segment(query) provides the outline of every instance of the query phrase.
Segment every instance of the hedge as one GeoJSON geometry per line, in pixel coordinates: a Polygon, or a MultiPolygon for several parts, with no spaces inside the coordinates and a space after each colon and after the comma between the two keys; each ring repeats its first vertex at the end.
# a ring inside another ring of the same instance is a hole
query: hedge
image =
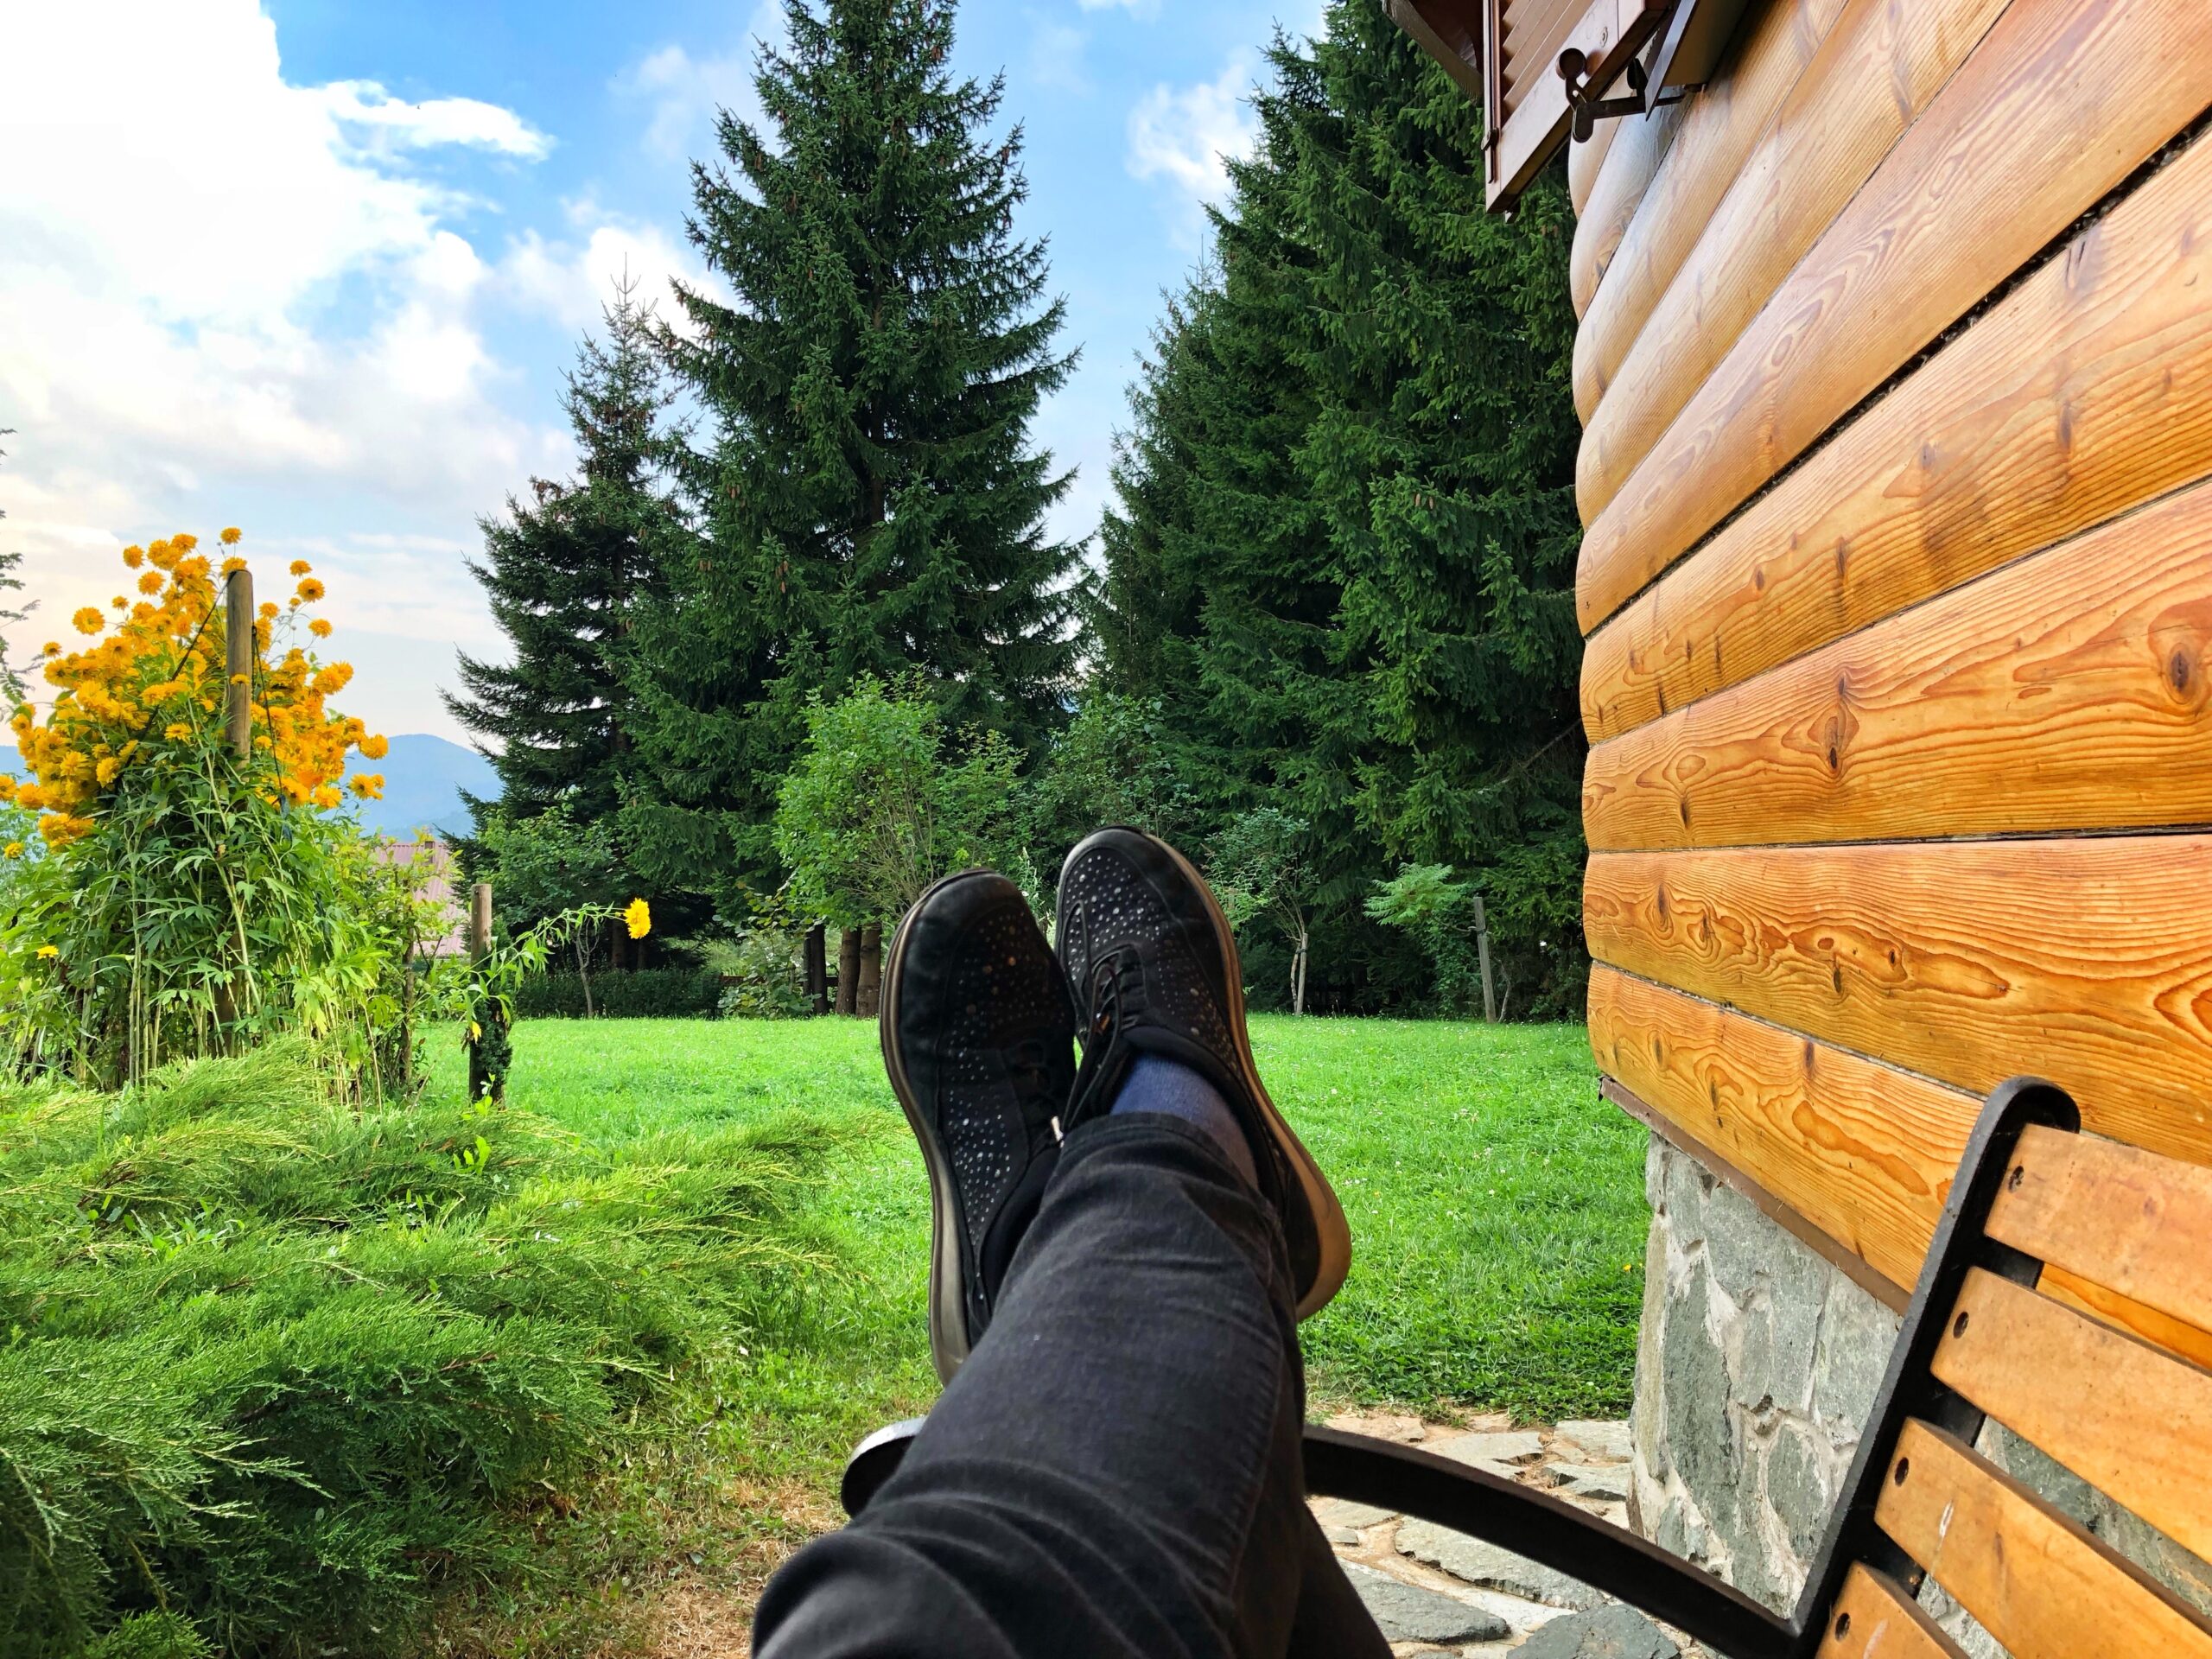
{"type": "MultiPolygon", "coordinates": [[[[590,977],[591,1009],[596,1016],[620,1018],[711,1018],[716,1012],[721,992],[721,976],[711,970],[694,969],[652,969],[636,971],[596,973],[590,977]]],[[[575,974],[550,974],[526,980],[513,998],[518,1018],[582,1018],[586,1012],[583,981],[575,974]]]]}

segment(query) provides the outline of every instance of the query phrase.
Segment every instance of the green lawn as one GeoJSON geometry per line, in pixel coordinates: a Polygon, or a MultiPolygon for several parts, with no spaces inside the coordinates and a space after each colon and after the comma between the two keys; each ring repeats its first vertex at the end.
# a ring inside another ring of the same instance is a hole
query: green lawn
{"type": "MultiPolygon", "coordinates": [[[[440,1624],[448,1652],[499,1658],[657,1651],[627,1618],[684,1579],[744,1604],[790,1546],[836,1521],[835,1480],[849,1447],[874,1427],[925,1409],[937,1391],[923,1331],[928,1217],[921,1160],[882,1076],[873,1021],[530,1021],[518,1028],[512,1100],[604,1146],[691,1129],[782,1121],[817,1126],[833,1148],[802,1215],[826,1268],[797,1275],[712,1376],[689,1380],[656,1421],[639,1423],[633,1450],[562,1522],[540,1526],[540,1567],[525,1580],[486,1586],[450,1605],[440,1624]]],[[[1641,1184],[1644,1131],[1599,1098],[1585,1033],[1578,1027],[1262,1017],[1253,1043],[1273,1092],[1332,1176],[1356,1234],[1352,1275],[1333,1306],[1304,1329],[1315,1415],[1356,1400],[1424,1410],[1500,1408],[1541,1419],[1624,1410],[1629,1399],[1647,1216],[1641,1184]]],[[[461,1090],[459,1054],[446,1050],[433,1089],[461,1090]]]]}
{"type": "MultiPolygon", "coordinates": [[[[1647,1214],[1642,1195],[1643,1131],[1600,1099],[1580,1028],[1258,1016],[1253,1044],[1272,1090],[1336,1182],[1356,1232],[1353,1274],[1335,1305],[1305,1331],[1317,1395],[1425,1404],[1442,1400],[1550,1417],[1621,1409],[1629,1397],[1647,1214]]],[[[600,1142],[795,1112],[855,1136],[815,1205],[818,1223],[849,1268],[839,1280],[794,1288],[787,1348],[775,1344],[786,1402],[825,1431],[929,1395],[922,1324],[927,1214],[920,1161],[882,1077],[873,1021],[535,1021],[518,1028],[513,1099],[600,1142]]]]}

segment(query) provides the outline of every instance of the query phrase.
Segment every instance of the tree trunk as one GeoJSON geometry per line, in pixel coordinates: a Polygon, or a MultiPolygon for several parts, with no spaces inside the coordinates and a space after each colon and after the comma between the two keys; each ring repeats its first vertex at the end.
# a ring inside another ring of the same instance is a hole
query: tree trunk
{"type": "Polygon", "coordinates": [[[804,942],[804,969],[805,989],[813,1014],[818,1017],[829,1012],[827,995],[826,925],[817,922],[807,932],[804,942]]]}
{"type": "Polygon", "coordinates": [[[590,1020],[594,1014],[588,975],[588,941],[582,930],[579,929],[575,944],[586,1018],[590,1020]]]}
{"type": "Polygon", "coordinates": [[[625,966],[625,947],[628,932],[622,918],[610,918],[607,925],[610,945],[610,971],[621,972],[625,966]]]}
{"type": "Polygon", "coordinates": [[[855,989],[855,1013],[861,1017],[874,1018],[879,1013],[880,985],[881,927],[871,923],[860,933],[858,981],[855,989]]]}
{"type": "Polygon", "coordinates": [[[1296,932],[1292,968],[1294,1014],[1302,1015],[1305,1011],[1305,1004],[1310,935],[1302,921],[1296,932]]]}
{"type": "Polygon", "coordinates": [[[849,927],[841,930],[836,1011],[839,1015],[853,1015],[855,1011],[855,995],[860,976],[861,934],[859,930],[849,927]]]}

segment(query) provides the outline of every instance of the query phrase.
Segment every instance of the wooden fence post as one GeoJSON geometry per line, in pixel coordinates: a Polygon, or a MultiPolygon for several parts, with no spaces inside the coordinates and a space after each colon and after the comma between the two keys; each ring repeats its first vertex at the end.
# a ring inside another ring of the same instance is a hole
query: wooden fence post
{"type": "MultiPolygon", "coordinates": [[[[505,1018],[495,999],[486,998],[469,1012],[475,1027],[469,1043],[468,1088],[471,1102],[486,1099],[504,1103],[510,1050],[505,1018]]],[[[473,887],[467,940],[473,961],[480,965],[492,951],[493,889],[489,882],[477,882],[473,887]]]]}
{"type": "Polygon", "coordinates": [[[855,997],[860,976],[861,931],[858,928],[841,928],[836,1011],[839,1015],[850,1015],[855,1013],[855,997]]]}
{"type": "Polygon", "coordinates": [[[241,567],[227,575],[226,590],[226,737],[230,747],[241,761],[251,759],[251,702],[257,659],[253,585],[250,570],[241,567]]]}
{"type": "Polygon", "coordinates": [[[1480,895],[1473,895],[1478,948],[1486,1024],[1497,1024],[1497,1016],[1491,960],[1490,942],[1484,902],[1480,895]]]}

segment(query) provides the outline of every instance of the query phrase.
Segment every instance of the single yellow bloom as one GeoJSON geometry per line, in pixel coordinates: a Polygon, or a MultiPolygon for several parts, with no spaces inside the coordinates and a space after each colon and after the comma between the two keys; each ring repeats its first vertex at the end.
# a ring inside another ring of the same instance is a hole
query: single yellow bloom
{"type": "Polygon", "coordinates": [[[246,569],[246,562],[241,557],[234,556],[226,559],[220,568],[220,574],[226,578],[232,575],[246,569]]]}
{"type": "Polygon", "coordinates": [[[309,632],[316,638],[328,638],[333,632],[332,625],[327,620],[317,618],[309,623],[309,632]]]}
{"type": "Polygon", "coordinates": [[[124,550],[122,557],[127,567],[135,569],[140,568],[143,563],[145,556],[144,549],[134,543],[124,550]]]}
{"type": "Polygon", "coordinates": [[[482,1034],[481,1027],[478,1022],[472,1020],[469,1025],[469,1037],[471,1041],[475,1041],[480,1039],[482,1034]]]}
{"type": "Polygon", "coordinates": [[[10,860],[21,859],[25,850],[25,844],[18,840],[9,842],[3,849],[0,849],[0,855],[10,860]]]}
{"type": "Polygon", "coordinates": [[[631,938],[639,939],[647,937],[651,930],[652,920],[650,909],[647,901],[641,898],[634,898],[625,909],[622,916],[631,938]]]}
{"type": "Polygon", "coordinates": [[[279,614],[279,607],[273,601],[265,601],[258,607],[260,616],[265,620],[273,620],[279,614]]]}
{"type": "Polygon", "coordinates": [[[159,570],[146,570],[140,577],[137,585],[140,591],[147,595],[159,593],[164,585],[164,580],[159,570]]]}
{"type": "Polygon", "coordinates": [[[225,546],[234,545],[242,539],[242,531],[239,528],[233,526],[223,529],[219,535],[219,541],[225,546]]]}
{"type": "Polygon", "coordinates": [[[119,758],[111,755],[100,759],[95,765],[95,780],[100,787],[107,787],[114,783],[121,770],[122,763],[119,758]]]}
{"type": "Polygon", "coordinates": [[[388,738],[381,734],[371,734],[361,739],[359,745],[359,750],[363,756],[372,760],[384,759],[389,750],[388,738]]]}
{"type": "Polygon", "coordinates": [[[164,738],[172,741],[188,739],[192,734],[192,728],[188,724],[182,722],[172,722],[165,728],[164,738]]]}
{"type": "Polygon", "coordinates": [[[249,683],[249,675],[241,672],[233,674],[230,677],[229,683],[233,685],[245,685],[249,683]]]}
{"type": "Polygon", "coordinates": [[[111,599],[111,605],[114,609],[124,610],[128,608],[130,602],[125,595],[117,595],[111,599]]]}
{"type": "Polygon", "coordinates": [[[59,654],[62,648],[58,641],[48,641],[44,644],[41,654],[49,657],[59,654]]]}
{"type": "Polygon", "coordinates": [[[57,958],[60,953],[58,947],[50,944],[42,945],[37,948],[36,954],[40,958],[57,958]]]}
{"type": "Polygon", "coordinates": [[[318,579],[308,577],[302,580],[298,585],[297,593],[300,599],[308,602],[314,602],[321,600],[324,595],[326,590],[321,582],[318,579]]]}
{"type": "Polygon", "coordinates": [[[312,566],[308,562],[303,559],[296,559],[289,565],[289,573],[296,576],[304,576],[311,573],[312,566]]]}

